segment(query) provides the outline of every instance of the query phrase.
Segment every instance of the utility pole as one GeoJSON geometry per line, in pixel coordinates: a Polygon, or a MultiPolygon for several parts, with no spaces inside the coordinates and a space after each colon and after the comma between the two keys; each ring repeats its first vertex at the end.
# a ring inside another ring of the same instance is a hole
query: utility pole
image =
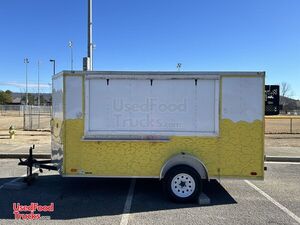
{"type": "MultiPolygon", "coordinates": [[[[56,63],[55,59],[51,59],[49,60],[52,64],[53,62],[53,77],[55,75],[56,71],[56,63]]],[[[53,92],[53,81],[51,78],[51,85],[50,83],[49,87],[50,85],[53,92]]],[[[52,112],[53,114],[53,111],[52,112]]]]}
{"type": "Polygon", "coordinates": [[[93,47],[92,30],[93,26],[92,17],[92,0],[88,0],[88,55],[87,53],[88,63],[87,70],[93,71],[93,47]]]}
{"type": "Polygon", "coordinates": [[[93,50],[95,45],[93,44],[92,33],[93,24],[92,21],[92,0],[88,0],[88,10],[87,29],[88,27],[87,32],[88,36],[87,41],[87,57],[84,57],[83,60],[83,70],[86,71],[92,71],[93,69],[93,50]]]}
{"type": "Polygon", "coordinates": [[[29,59],[27,58],[24,59],[25,66],[26,80],[26,103],[24,104],[28,105],[28,67],[29,59]]]}
{"type": "Polygon", "coordinates": [[[38,59],[38,103],[37,101],[38,109],[38,130],[40,127],[40,62],[38,59]]]}
{"type": "Polygon", "coordinates": [[[38,106],[40,106],[40,62],[38,59],[38,106]]]}

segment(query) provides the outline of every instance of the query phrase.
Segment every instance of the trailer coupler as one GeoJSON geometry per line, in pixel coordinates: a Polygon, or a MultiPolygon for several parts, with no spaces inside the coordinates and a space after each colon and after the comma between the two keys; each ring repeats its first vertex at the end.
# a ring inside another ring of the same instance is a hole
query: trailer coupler
{"type": "Polygon", "coordinates": [[[33,173],[33,167],[38,168],[39,168],[39,172],[43,173],[43,169],[54,170],[56,170],[57,172],[58,168],[56,166],[52,165],[47,165],[53,163],[52,160],[38,160],[33,157],[33,155],[32,151],[35,147],[35,145],[33,145],[33,146],[29,148],[29,155],[27,159],[23,160],[20,158],[19,157],[20,163],[19,161],[18,165],[23,166],[27,166],[27,175],[24,179],[24,183],[25,182],[29,185],[37,178],[38,174],[39,173],[33,173]]]}

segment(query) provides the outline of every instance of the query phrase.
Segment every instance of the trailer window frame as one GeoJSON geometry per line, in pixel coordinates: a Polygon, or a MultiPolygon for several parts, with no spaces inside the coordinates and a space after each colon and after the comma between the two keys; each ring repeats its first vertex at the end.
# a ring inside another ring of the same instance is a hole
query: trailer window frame
{"type": "Polygon", "coordinates": [[[185,76],[174,75],[162,76],[157,75],[153,76],[148,76],[144,75],[137,76],[131,75],[133,76],[124,75],[120,76],[106,75],[85,75],[85,100],[84,133],[83,140],[161,140],[166,141],[172,136],[183,136],[214,137],[219,137],[220,109],[220,76],[214,75],[194,75],[189,77],[185,76]],[[195,81],[195,85],[198,84],[197,80],[214,80],[214,102],[213,106],[214,110],[213,114],[214,128],[213,132],[191,131],[184,132],[182,131],[175,131],[171,132],[165,131],[157,131],[153,130],[149,131],[126,131],[126,132],[118,130],[109,131],[105,130],[99,131],[91,130],[89,125],[90,123],[90,99],[91,81],[95,79],[100,79],[105,80],[105,84],[108,85],[110,84],[110,80],[115,79],[136,79],[149,80],[152,86],[153,80],[159,80],[178,79],[191,80],[195,81]]]}

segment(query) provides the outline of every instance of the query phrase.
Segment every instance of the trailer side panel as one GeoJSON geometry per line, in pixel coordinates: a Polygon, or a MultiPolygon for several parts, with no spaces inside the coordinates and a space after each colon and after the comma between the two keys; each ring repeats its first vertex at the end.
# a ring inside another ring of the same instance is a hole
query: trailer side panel
{"type": "MultiPolygon", "coordinates": [[[[165,163],[173,156],[183,152],[191,154],[203,162],[208,171],[209,177],[226,177],[263,179],[263,97],[264,89],[263,85],[264,77],[260,75],[239,76],[238,74],[224,76],[221,74],[214,92],[215,105],[212,109],[217,115],[217,119],[213,119],[214,127],[208,122],[205,126],[205,122],[198,124],[190,125],[176,131],[175,135],[171,135],[162,129],[156,129],[157,133],[144,128],[145,134],[135,135],[141,133],[141,127],[133,127],[135,132],[130,140],[130,133],[126,133],[125,140],[121,135],[127,129],[108,129],[113,125],[108,119],[111,113],[112,102],[98,106],[101,113],[93,117],[106,116],[106,120],[100,117],[99,121],[87,120],[91,113],[99,113],[96,111],[90,112],[86,104],[94,105],[105,96],[105,92],[91,98],[87,90],[87,80],[83,77],[82,90],[79,88],[80,84],[74,86],[66,84],[66,88],[73,88],[83,95],[71,94],[68,101],[83,104],[82,116],[76,113],[64,120],[65,135],[65,149],[66,167],[64,175],[72,176],[121,177],[159,177],[161,169],[165,163]],[[193,126],[207,129],[207,133],[202,130],[189,129],[193,126]],[[101,131],[98,134],[87,135],[87,131],[101,131]],[[117,131],[117,138],[115,133],[110,133],[104,137],[105,132],[117,131]],[[192,134],[182,135],[185,131],[193,132],[192,134]],[[156,136],[168,138],[155,139],[156,136]]],[[[139,91],[131,92],[130,87],[121,93],[124,98],[137,95],[142,99],[142,91],[147,92],[146,87],[139,91]]],[[[108,85],[113,85],[112,77],[106,76],[103,83],[95,85],[106,90],[108,85]]],[[[193,120],[202,119],[201,114],[197,115],[197,110],[206,105],[202,103],[200,108],[193,107],[193,120]]],[[[194,78],[193,85],[189,87],[196,91],[194,78]]],[[[135,105],[127,105],[131,109],[137,109],[135,105]]],[[[190,112],[180,116],[191,117],[190,112]]],[[[175,94],[178,89],[169,90],[175,94]]],[[[147,85],[151,86],[151,79],[149,79],[147,85]]],[[[210,99],[201,100],[206,101],[211,105],[210,99]]],[[[133,115],[137,112],[129,112],[128,115],[133,115]]],[[[145,115],[141,113],[133,118],[145,115]]],[[[152,85],[156,84],[153,78],[152,85]]],[[[173,118],[171,114],[167,118],[173,118]]],[[[199,88],[202,84],[197,83],[199,88]]],[[[192,91],[187,88],[186,92],[192,91]]],[[[179,99],[178,104],[183,102],[179,99]]],[[[207,88],[203,86],[201,90],[207,88]]],[[[215,76],[212,80],[216,80],[215,76]]]]}
{"type": "Polygon", "coordinates": [[[60,173],[63,173],[63,157],[64,141],[63,126],[64,116],[63,111],[64,99],[64,79],[62,74],[61,76],[57,76],[53,78],[52,83],[52,105],[53,111],[52,109],[51,130],[51,157],[53,161],[54,162],[55,162],[58,168],[60,173]]]}

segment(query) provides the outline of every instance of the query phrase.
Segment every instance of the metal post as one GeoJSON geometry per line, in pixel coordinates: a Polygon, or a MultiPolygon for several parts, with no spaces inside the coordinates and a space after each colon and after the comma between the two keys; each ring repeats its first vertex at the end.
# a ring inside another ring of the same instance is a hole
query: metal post
{"type": "Polygon", "coordinates": [[[32,164],[33,160],[32,149],[33,151],[32,147],[30,147],[29,154],[29,162],[30,160],[29,164],[30,162],[29,171],[29,175],[31,178],[32,174],[32,164]]]}
{"type": "Polygon", "coordinates": [[[49,61],[53,63],[53,75],[55,75],[56,71],[55,73],[56,67],[56,63],[54,59],[50,59],[49,61]]]}
{"type": "Polygon", "coordinates": [[[56,61],[54,59],[53,68],[53,75],[57,74],[56,73],[55,69],[56,71],[56,61]]]}
{"type": "Polygon", "coordinates": [[[88,59],[88,63],[87,70],[93,71],[93,48],[92,31],[92,0],[88,0],[88,47],[88,52],[87,56],[89,60],[88,59]]]}
{"type": "Polygon", "coordinates": [[[71,64],[71,71],[73,71],[73,42],[71,41],[70,40],[68,45],[70,49],[71,64]]]}
{"type": "Polygon", "coordinates": [[[26,117],[25,109],[26,111],[26,107],[27,106],[23,107],[23,130],[26,130],[26,125],[25,120],[26,122],[26,118],[25,115],[26,117]]]}
{"type": "Polygon", "coordinates": [[[28,105],[28,65],[29,61],[28,58],[26,58],[24,59],[26,74],[26,100],[25,104],[28,105]]]}
{"type": "Polygon", "coordinates": [[[30,108],[29,111],[29,116],[28,114],[29,118],[29,125],[30,123],[29,127],[31,127],[28,129],[33,130],[32,127],[32,106],[34,105],[30,105],[29,108],[30,108]]]}
{"type": "Polygon", "coordinates": [[[40,127],[40,62],[38,59],[38,130],[40,127]]]}
{"type": "Polygon", "coordinates": [[[28,101],[28,68],[27,67],[28,63],[26,61],[26,104],[27,106],[29,102],[28,101]]]}
{"type": "Polygon", "coordinates": [[[40,88],[39,90],[40,86],[40,62],[38,59],[38,103],[37,103],[39,107],[40,105],[40,88]]]}
{"type": "Polygon", "coordinates": [[[292,118],[290,118],[290,132],[292,135],[292,118]]]}
{"type": "MultiPolygon", "coordinates": [[[[56,61],[54,59],[50,59],[50,62],[54,63],[53,64],[53,77],[55,75],[56,65],[56,61]]],[[[53,93],[53,79],[51,79],[51,87],[53,93]]],[[[53,113],[49,114],[52,115],[52,114],[53,113]]]]}
{"type": "Polygon", "coordinates": [[[74,61],[73,56],[73,45],[72,43],[71,52],[71,68],[72,72],[74,69],[73,65],[74,61]]]}

